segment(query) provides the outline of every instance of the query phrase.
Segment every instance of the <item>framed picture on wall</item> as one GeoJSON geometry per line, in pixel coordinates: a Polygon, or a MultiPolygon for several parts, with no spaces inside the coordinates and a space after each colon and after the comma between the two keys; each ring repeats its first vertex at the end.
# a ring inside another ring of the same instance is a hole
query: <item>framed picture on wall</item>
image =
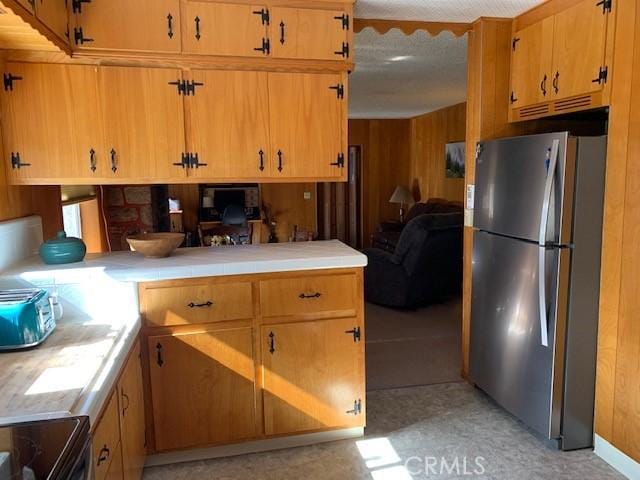
{"type": "Polygon", "coordinates": [[[464,178],[465,174],[465,142],[446,143],[445,150],[445,174],[446,178],[464,178]]]}

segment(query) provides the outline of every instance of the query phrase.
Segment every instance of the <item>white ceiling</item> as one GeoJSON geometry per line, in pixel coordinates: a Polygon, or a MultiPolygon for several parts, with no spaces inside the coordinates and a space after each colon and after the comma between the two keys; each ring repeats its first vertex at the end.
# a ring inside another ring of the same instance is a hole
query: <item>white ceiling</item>
{"type": "MultiPolygon", "coordinates": [[[[408,37],[395,28],[382,36],[369,27],[355,35],[355,57],[356,67],[350,79],[349,118],[408,118],[466,101],[467,36],[458,38],[446,31],[434,38],[421,30],[408,37]]],[[[541,2],[540,0],[357,0],[354,15],[359,18],[411,20],[441,22],[471,22],[482,16],[495,17],[513,17],[541,2]]]]}
{"type": "Polygon", "coordinates": [[[384,35],[380,35],[370,27],[355,35],[355,57],[356,67],[350,78],[349,101],[349,118],[409,118],[465,101],[466,97],[467,36],[457,38],[446,31],[434,38],[423,32],[417,32],[409,37],[395,28],[384,35]]]}
{"type": "Polygon", "coordinates": [[[511,18],[542,2],[541,0],[358,0],[355,5],[355,18],[391,19],[440,22],[471,22],[482,16],[489,17],[502,17],[511,18]]]}

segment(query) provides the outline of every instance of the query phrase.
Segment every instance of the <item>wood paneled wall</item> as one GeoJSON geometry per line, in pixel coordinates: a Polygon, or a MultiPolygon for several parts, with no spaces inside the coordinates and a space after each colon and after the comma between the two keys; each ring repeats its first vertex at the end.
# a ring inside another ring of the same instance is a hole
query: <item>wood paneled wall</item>
{"type": "Polygon", "coordinates": [[[448,200],[462,202],[464,198],[464,179],[446,178],[445,173],[445,144],[452,142],[460,142],[465,141],[466,122],[466,103],[462,103],[411,119],[410,185],[416,201],[425,201],[431,198],[444,198],[448,200]]]}
{"type": "Polygon", "coordinates": [[[640,5],[637,0],[619,0],[615,5],[617,23],[614,53],[614,64],[610,116],[603,241],[596,403],[596,433],[636,460],[640,461],[640,205],[638,199],[640,192],[640,100],[640,5]]]}
{"type": "Polygon", "coordinates": [[[399,205],[389,203],[390,198],[397,185],[410,186],[410,163],[411,123],[409,119],[384,119],[380,120],[349,120],[349,145],[362,145],[363,223],[363,242],[365,247],[370,246],[370,238],[377,226],[382,221],[397,220],[399,215],[399,205]]]}

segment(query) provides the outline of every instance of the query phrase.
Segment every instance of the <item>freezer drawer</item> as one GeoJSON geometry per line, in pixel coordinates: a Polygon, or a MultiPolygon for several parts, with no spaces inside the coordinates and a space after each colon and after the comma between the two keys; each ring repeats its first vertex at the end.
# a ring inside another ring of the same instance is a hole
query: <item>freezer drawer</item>
{"type": "Polygon", "coordinates": [[[548,217],[546,235],[546,241],[555,244],[562,243],[560,239],[563,213],[566,218],[570,218],[572,204],[573,170],[575,163],[575,138],[569,138],[567,132],[510,138],[479,143],[479,151],[476,163],[476,180],[474,206],[474,227],[486,231],[539,242],[540,226],[545,200],[548,200],[548,217]],[[555,142],[557,146],[557,155],[553,147],[555,142]],[[546,190],[548,180],[550,189],[546,190]],[[554,162],[550,157],[555,154],[554,162]],[[549,168],[555,164],[555,169],[549,168]]]}
{"type": "Polygon", "coordinates": [[[471,324],[470,375],[473,382],[506,409],[536,431],[548,438],[557,438],[560,433],[560,418],[563,350],[563,331],[556,328],[556,309],[559,278],[561,249],[540,247],[536,244],[482,232],[475,232],[473,251],[473,278],[471,324]],[[541,340],[541,326],[539,284],[540,258],[541,252],[545,263],[545,299],[549,346],[544,346],[541,340]]]}

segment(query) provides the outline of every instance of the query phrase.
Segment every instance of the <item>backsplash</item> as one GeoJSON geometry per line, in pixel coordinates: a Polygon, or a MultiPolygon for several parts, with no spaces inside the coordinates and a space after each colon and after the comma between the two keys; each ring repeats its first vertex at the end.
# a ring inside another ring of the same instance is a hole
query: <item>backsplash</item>
{"type": "Polygon", "coordinates": [[[8,221],[0,222],[0,273],[12,265],[38,253],[38,249],[43,241],[42,219],[38,216],[32,216],[8,221]]]}

